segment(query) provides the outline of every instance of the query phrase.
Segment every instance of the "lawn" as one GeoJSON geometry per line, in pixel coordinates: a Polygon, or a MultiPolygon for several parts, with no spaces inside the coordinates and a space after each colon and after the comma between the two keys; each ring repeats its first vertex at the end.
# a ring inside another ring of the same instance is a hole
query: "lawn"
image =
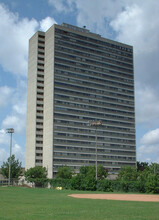
{"type": "Polygon", "coordinates": [[[128,220],[159,220],[159,203],[155,202],[139,202],[117,201],[100,200],[82,199],[78,199],[66,196],[69,194],[76,193],[83,193],[78,191],[60,191],[49,189],[31,189],[27,188],[7,187],[0,187],[0,220],[65,220],[128,220]]]}

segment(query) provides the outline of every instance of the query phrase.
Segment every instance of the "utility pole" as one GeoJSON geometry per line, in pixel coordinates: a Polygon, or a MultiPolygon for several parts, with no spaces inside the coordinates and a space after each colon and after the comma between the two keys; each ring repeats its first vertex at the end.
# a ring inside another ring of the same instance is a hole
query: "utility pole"
{"type": "Polygon", "coordinates": [[[12,134],[14,133],[14,129],[13,128],[10,128],[6,129],[6,132],[10,134],[11,134],[10,139],[10,152],[9,165],[9,180],[8,185],[12,184],[11,183],[11,163],[12,149],[12,134]]]}
{"type": "Polygon", "coordinates": [[[102,121],[92,121],[91,123],[90,121],[90,126],[94,126],[95,128],[95,140],[96,146],[95,150],[96,154],[96,181],[98,177],[98,170],[97,157],[98,156],[97,153],[97,127],[102,125],[102,121]]]}

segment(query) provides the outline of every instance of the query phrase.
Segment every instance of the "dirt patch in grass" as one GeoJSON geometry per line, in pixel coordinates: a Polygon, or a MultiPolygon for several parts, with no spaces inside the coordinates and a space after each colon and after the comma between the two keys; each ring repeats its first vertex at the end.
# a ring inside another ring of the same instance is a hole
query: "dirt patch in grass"
{"type": "Polygon", "coordinates": [[[114,200],[131,201],[136,201],[153,202],[159,202],[159,195],[151,195],[135,194],[73,194],[69,195],[70,197],[79,198],[95,199],[99,199],[114,200]]]}

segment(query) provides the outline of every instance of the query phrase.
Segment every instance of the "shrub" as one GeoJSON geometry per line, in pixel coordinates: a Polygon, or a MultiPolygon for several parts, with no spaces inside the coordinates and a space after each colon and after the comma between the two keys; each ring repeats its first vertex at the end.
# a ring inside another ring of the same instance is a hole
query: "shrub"
{"type": "Polygon", "coordinates": [[[131,181],[136,181],[138,176],[138,173],[135,167],[131,167],[129,166],[127,167],[122,167],[119,172],[118,176],[118,180],[131,181]]]}
{"type": "Polygon", "coordinates": [[[94,191],[96,190],[96,181],[95,177],[91,176],[89,176],[87,177],[82,179],[82,182],[81,180],[83,190],[94,191]]]}
{"type": "Polygon", "coordinates": [[[44,187],[47,183],[48,179],[47,181],[47,171],[45,167],[36,166],[32,168],[31,168],[26,171],[25,172],[24,174],[27,181],[34,183],[36,187],[44,187]]]}
{"type": "Polygon", "coordinates": [[[72,177],[71,182],[71,189],[74,190],[82,190],[81,182],[82,180],[81,175],[77,174],[76,176],[72,177]]]}
{"type": "Polygon", "coordinates": [[[58,170],[56,177],[59,179],[71,179],[72,177],[72,172],[71,168],[67,166],[62,166],[64,167],[59,167],[58,170]]]}
{"type": "Polygon", "coordinates": [[[111,183],[112,181],[106,179],[104,180],[98,180],[97,182],[97,186],[96,187],[98,191],[111,192],[113,191],[112,184],[111,183]]]}
{"type": "Polygon", "coordinates": [[[158,176],[154,174],[150,174],[147,179],[145,185],[145,191],[148,193],[159,193],[159,176],[158,176]]]}
{"type": "Polygon", "coordinates": [[[63,179],[57,178],[55,179],[50,179],[49,182],[51,186],[51,187],[55,188],[58,187],[62,187],[64,189],[71,189],[71,183],[70,179],[63,179]]]}

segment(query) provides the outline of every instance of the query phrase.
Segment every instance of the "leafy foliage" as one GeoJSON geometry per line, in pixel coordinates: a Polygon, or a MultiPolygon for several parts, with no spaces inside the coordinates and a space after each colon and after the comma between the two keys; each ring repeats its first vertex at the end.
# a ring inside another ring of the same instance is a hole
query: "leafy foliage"
{"type": "Polygon", "coordinates": [[[139,162],[138,160],[137,165],[137,171],[143,171],[143,170],[148,168],[149,164],[148,166],[148,162],[139,162]]]}
{"type": "Polygon", "coordinates": [[[128,167],[124,167],[119,171],[118,180],[120,181],[121,187],[120,187],[123,191],[128,192],[132,191],[136,191],[144,193],[159,193],[159,164],[155,163],[147,164],[149,163],[138,162],[137,164],[138,167],[136,171],[136,168],[128,167]]]}
{"type": "Polygon", "coordinates": [[[100,180],[104,179],[108,176],[108,172],[102,165],[98,165],[97,173],[98,175],[98,179],[100,180]]]}
{"type": "Polygon", "coordinates": [[[59,167],[58,170],[56,177],[58,178],[65,179],[71,179],[72,177],[72,171],[70,167],[64,166],[63,167],[59,167]]]}
{"type": "Polygon", "coordinates": [[[113,191],[113,188],[111,183],[112,181],[106,179],[104,180],[98,180],[97,183],[97,189],[98,191],[111,192],[113,191]]]}
{"type": "Polygon", "coordinates": [[[24,175],[27,181],[34,183],[35,183],[35,186],[40,186],[38,187],[44,186],[47,181],[47,171],[45,167],[36,166],[32,168],[31,168],[26,171],[25,171],[24,175]]]}
{"type": "Polygon", "coordinates": [[[138,174],[137,170],[135,169],[137,168],[131,167],[122,167],[119,172],[118,175],[118,180],[129,181],[133,181],[137,180],[138,174]]]}
{"type": "Polygon", "coordinates": [[[54,178],[56,179],[52,179],[48,180],[52,188],[61,187],[64,189],[71,189],[71,183],[70,179],[64,179],[54,178]]]}
{"type": "Polygon", "coordinates": [[[156,174],[154,175],[159,175],[159,164],[155,163],[151,163],[148,168],[148,169],[150,172],[156,174]]]}
{"type": "Polygon", "coordinates": [[[80,172],[77,175],[73,177],[71,182],[72,188],[72,189],[89,190],[95,190],[96,186],[95,173],[95,167],[89,166],[83,166],[80,168],[80,172]]]}
{"type": "MultiPolygon", "coordinates": [[[[11,158],[11,179],[18,178],[22,173],[22,164],[23,163],[19,162],[18,158],[16,161],[15,156],[16,155],[12,155],[11,158]]],[[[4,177],[9,178],[9,168],[10,156],[7,160],[7,162],[3,162],[2,166],[1,167],[1,173],[4,177]]]]}
{"type": "MultiPolygon", "coordinates": [[[[88,176],[91,176],[95,178],[96,172],[96,167],[94,166],[82,166],[80,169],[80,174],[86,176],[84,177],[88,176]]],[[[104,179],[108,176],[108,172],[107,171],[102,165],[98,165],[97,169],[97,173],[98,179],[104,179]]]]}
{"type": "Polygon", "coordinates": [[[159,176],[151,173],[152,174],[149,174],[147,179],[145,183],[145,191],[148,193],[159,193],[159,176]]]}
{"type": "MultiPolygon", "coordinates": [[[[90,190],[92,191],[96,190],[96,188],[97,182],[95,177],[96,175],[96,171],[95,166],[82,166],[80,169],[80,170],[79,174],[78,174],[72,178],[71,183],[72,189],[86,190],[90,190]]],[[[102,179],[106,178],[108,174],[102,165],[98,166],[98,172],[97,170],[98,175],[98,179],[102,179]]]]}
{"type": "MultiPolygon", "coordinates": [[[[145,168],[143,169],[138,169],[131,167],[124,167],[119,171],[118,180],[110,180],[106,178],[108,174],[106,170],[102,166],[98,166],[98,179],[96,182],[95,173],[96,175],[95,166],[81,166],[80,171],[77,175],[72,176],[72,170],[68,167],[63,167],[58,170],[57,178],[55,179],[49,180],[50,184],[53,188],[57,187],[61,187],[65,189],[82,190],[88,190],[95,191],[95,190],[107,192],[118,191],[130,192],[155,193],[159,193],[159,171],[158,173],[159,164],[153,163],[149,165],[143,163],[145,168]]],[[[32,168],[25,172],[26,177],[30,182],[34,182],[36,186],[44,186],[47,181],[46,175],[47,173],[45,168],[40,167],[32,168]]]]}
{"type": "Polygon", "coordinates": [[[72,177],[71,182],[71,189],[73,189],[78,190],[76,189],[81,190],[82,190],[82,176],[78,174],[76,176],[72,177]]]}

